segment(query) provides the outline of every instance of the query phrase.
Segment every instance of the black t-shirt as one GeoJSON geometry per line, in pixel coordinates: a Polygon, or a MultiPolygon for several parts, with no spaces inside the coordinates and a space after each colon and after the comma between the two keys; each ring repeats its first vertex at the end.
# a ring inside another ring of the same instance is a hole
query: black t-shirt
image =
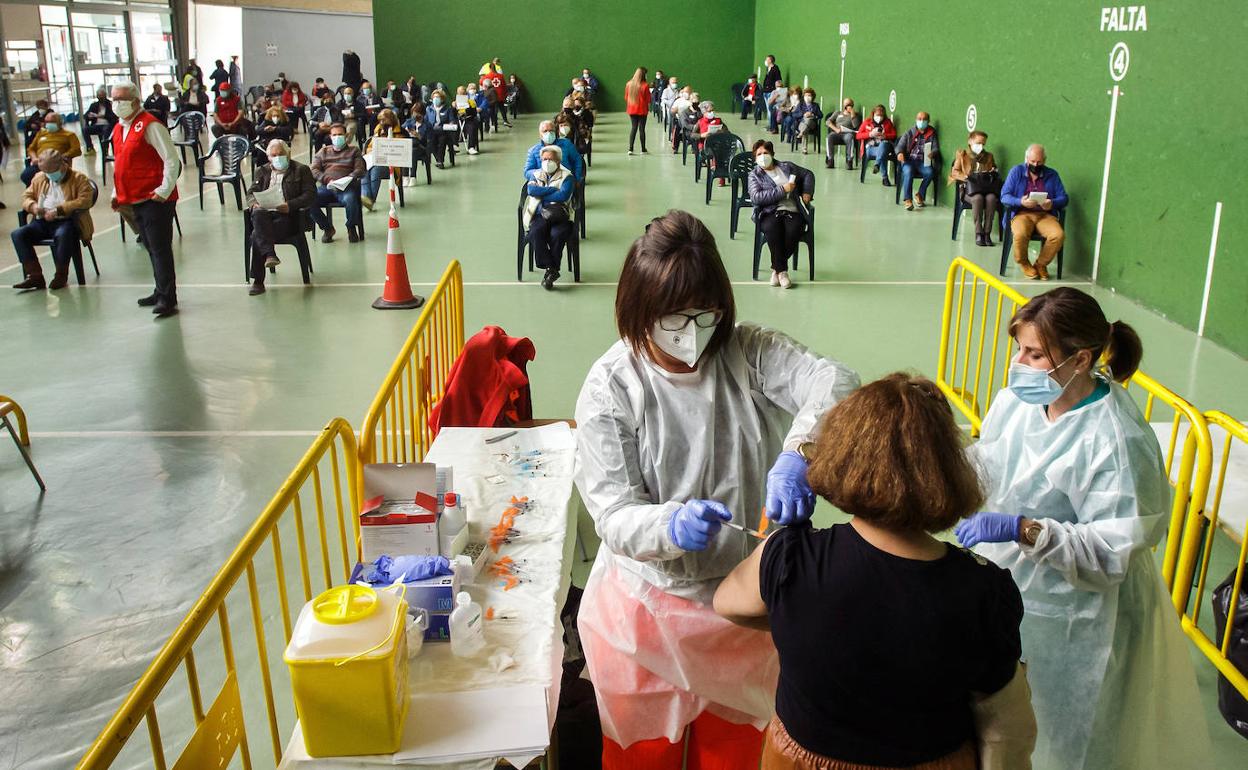
{"type": "Polygon", "coordinates": [[[760,583],[781,665],[776,710],[790,735],[806,749],[842,761],[881,766],[911,766],[949,754],[974,736],[970,693],[994,693],[1010,682],[1021,653],[1019,626],[1024,612],[1020,595],[1009,572],[969,552],[950,546],[944,558],[925,562],[891,555],[867,543],[850,524],[841,524],[820,531],[807,526],[786,528],[769,537],[761,564],[760,583]]]}

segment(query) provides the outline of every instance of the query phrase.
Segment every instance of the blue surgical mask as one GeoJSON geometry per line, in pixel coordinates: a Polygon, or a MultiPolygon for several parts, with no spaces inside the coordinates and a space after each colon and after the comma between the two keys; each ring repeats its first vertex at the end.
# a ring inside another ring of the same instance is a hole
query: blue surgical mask
{"type": "Polygon", "coordinates": [[[271,163],[274,169],[278,171],[285,171],[289,165],[289,158],[285,155],[280,155],[271,157],[271,163]]]}
{"type": "Polygon", "coordinates": [[[916,127],[921,130],[925,130],[928,125],[928,120],[916,120],[916,127]]]}
{"type": "Polygon", "coordinates": [[[45,130],[49,132],[56,132],[60,130],[60,123],[51,122],[46,124],[45,125],[45,130]]]}
{"type": "Polygon", "coordinates": [[[433,106],[438,107],[442,106],[442,99],[439,97],[433,97],[432,102],[433,106]]]}
{"type": "Polygon", "coordinates": [[[47,172],[46,176],[51,182],[55,183],[59,183],[63,180],[65,176],[65,172],[62,170],[58,171],[52,172],[47,172]]]}
{"type": "Polygon", "coordinates": [[[346,146],[347,139],[345,135],[335,135],[330,138],[334,149],[341,149],[346,146]]]}
{"type": "Polygon", "coordinates": [[[1020,400],[1028,404],[1047,406],[1055,402],[1074,379],[1074,375],[1063,385],[1054,380],[1051,375],[1074,356],[1073,355],[1051,370],[1041,370],[1016,361],[1010,366],[1008,388],[1020,400]]]}

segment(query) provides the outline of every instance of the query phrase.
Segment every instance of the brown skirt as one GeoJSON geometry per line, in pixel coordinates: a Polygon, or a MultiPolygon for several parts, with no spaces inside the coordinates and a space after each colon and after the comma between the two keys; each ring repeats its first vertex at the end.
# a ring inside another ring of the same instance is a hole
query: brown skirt
{"type": "MultiPolygon", "coordinates": [[[[790,736],[779,718],[774,717],[766,732],[761,768],[765,770],[887,770],[881,766],[860,764],[833,759],[805,749],[790,736]]],[[[973,744],[968,742],[952,753],[934,760],[911,766],[904,770],[977,770],[977,753],[973,744]]]]}

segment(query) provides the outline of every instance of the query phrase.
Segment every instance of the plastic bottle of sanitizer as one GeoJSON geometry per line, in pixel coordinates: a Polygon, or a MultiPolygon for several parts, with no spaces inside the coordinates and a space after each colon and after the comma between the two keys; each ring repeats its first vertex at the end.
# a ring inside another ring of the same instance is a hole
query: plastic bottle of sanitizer
{"type": "Polygon", "coordinates": [[[475,603],[467,592],[459,592],[456,598],[456,606],[449,617],[451,651],[457,657],[465,658],[474,656],[484,648],[485,642],[483,631],[483,613],[479,604],[475,603]]]}

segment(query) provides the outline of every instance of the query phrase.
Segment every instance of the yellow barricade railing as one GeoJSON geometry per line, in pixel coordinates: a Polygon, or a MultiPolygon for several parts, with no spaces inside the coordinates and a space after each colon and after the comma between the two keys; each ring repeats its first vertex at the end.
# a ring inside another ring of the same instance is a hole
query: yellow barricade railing
{"type": "MultiPolygon", "coordinates": [[[[969,420],[972,434],[977,436],[994,395],[1008,384],[1008,370],[1014,354],[1008,328],[1015,311],[1028,299],[987,271],[960,256],[953,261],[947,274],[936,382],[956,410],[969,420]]],[[[1207,424],[1197,408],[1142,372],[1137,372],[1126,385],[1141,402],[1144,417],[1152,424],[1161,423],[1162,416],[1170,425],[1164,464],[1175,489],[1163,561],[1163,575],[1176,607],[1183,611],[1195,569],[1195,557],[1184,554],[1181,547],[1188,536],[1199,536],[1200,522],[1210,477],[1211,444],[1207,424]]]]}
{"type": "Polygon", "coordinates": [[[16,426],[19,442],[26,447],[30,445],[26,415],[20,406],[11,398],[0,394],[0,406],[7,404],[8,406],[6,410],[0,410],[0,412],[7,411],[15,416],[16,426]]]}
{"type": "Polygon", "coordinates": [[[361,463],[388,462],[417,462],[423,459],[434,437],[428,423],[431,408],[444,396],[445,383],[452,365],[464,345],[463,294],[462,271],[458,261],[452,261],[437,284],[368,410],[361,425],[359,446],[361,463]]]}
{"type": "Polygon", "coordinates": [[[1203,532],[1187,532],[1183,550],[1183,562],[1199,563],[1195,589],[1196,597],[1190,612],[1185,612],[1182,619],[1183,628],[1195,645],[1243,696],[1248,698],[1248,677],[1228,659],[1238,597],[1248,586],[1248,510],[1237,512],[1245,516],[1245,524],[1232,526],[1222,516],[1223,497],[1233,450],[1237,446],[1243,451],[1248,451],[1248,427],[1223,412],[1212,411],[1205,414],[1212,431],[1226,433],[1219,459],[1216,486],[1203,519],[1198,524],[1208,523],[1203,532]],[[1215,542],[1228,541],[1235,558],[1231,565],[1234,570],[1227,618],[1221,637],[1216,639],[1212,623],[1206,618],[1210,634],[1200,627],[1201,610],[1208,596],[1208,573],[1214,557],[1215,542]]]}
{"type": "Polygon", "coordinates": [[[293,621],[303,604],[328,587],[346,582],[357,557],[357,443],[350,424],[336,417],[324,429],[165,644],[79,763],[80,768],[109,768],[114,762],[145,766],[140,742],[128,743],[141,722],[146,724],[150,747],[150,766],[162,770],[169,766],[166,744],[177,753],[173,769],[230,767],[239,753],[242,767],[277,766],[295,720],[288,673],[281,657],[291,634],[293,621]],[[250,618],[252,640],[236,639],[230,627],[241,615],[250,618]],[[167,686],[179,668],[185,669],[186,689],[167,686]],[[305,505],[311,502],[314,522],[305,521],[305,505]],[[215,693],[206,711],[204,692],[215,693]]]}

